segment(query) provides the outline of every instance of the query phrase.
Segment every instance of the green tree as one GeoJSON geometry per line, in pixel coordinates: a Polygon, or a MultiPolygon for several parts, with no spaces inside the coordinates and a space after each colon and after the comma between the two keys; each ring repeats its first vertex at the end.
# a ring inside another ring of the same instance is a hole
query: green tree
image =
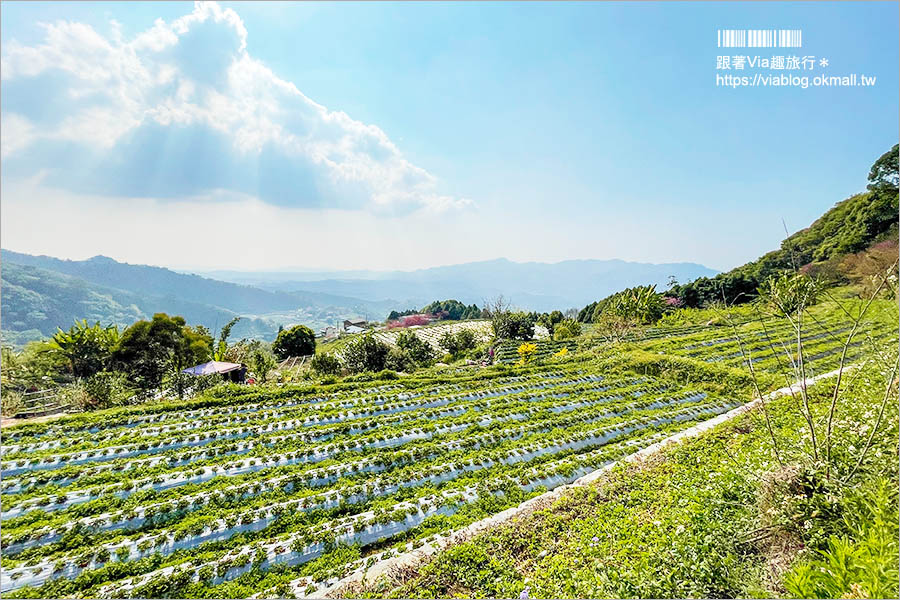
{"type": "Polygon", "coordinates": [[[385,369],[396,372],[407,372],[415,370],[416,365],[407,352],[397,347],[391,347],[385,359],[385,369]]]}
{"type": "Polygon", "coordinates": [[[340,361],[331,354],[325,353],[321,354],[316,354],[311,361],[310,366],[313,371],[320,375],[340,375],[342,369],[340,361]]]}
{"type": "Polygon", "coordinates": [[[653,324],[662,317],[665,306],[661,295],[656,292],[655,285],[650,286],[639,286],[621,291],[595,303],[592,321],[597,324],[602,321],[605,315],[614,315],[627,321],[642,324],[653,324]]]}
{"type": "Polygon", "coordinates": [[[314,354],[316,346],[315,334],[310,328],[303,325],[297,325],[279,332],[272,348],[275,356],[282,360],[289,357],[306,356],[314,354]]]}
{"type": "Polygon", "coordinates": [[[898,172],[898,154],[900,154],[900,144],[895,144],[893,148],[881,156],[872,166],[868,177],[869,183],[867,187],[871,191],[884,191],[891,195],[897,196],[898,190],[898,182],[900,182],[900,172],[898,172]]]}
{"type": "Polygon", "coordinates": [[[576,318],[579,322],[584,323],[589,323],[594,321],[595,312],[599,302],[595,301],[587,305],[579,311],[576,318]]]}
{"type": "Polygon", "coordinates": [[[412,363],[416,366],[427,366],[435,357],[435,353],[432,347],[411,331],[403,331],[398,336],[396,340],[397,347],[407,355],[412,363]]]}
{"type": "Polygon", "coordinates": [[[275,366],[275,359],[267,352],[260,347],[258,347],[252,352],[251,356],[250,365],[259,381],[261,383],[265,382],[267,375],[275,366]]]}
{"type": "Polygon", "coordinates": [[[183,380],[180,376],[182,370],[196,364],[209,360],[213,339],[203,330],[198,330],[187,325],[182,317],[156,313],[151,321],[142,320],[135,323],[124,331],[112,354],[112,361],[115,366],[129,375],[136,386],[145,392],[160,386],[166,373],[174,375],[179,396],[183,394],[183,380]]]}
{"type": "Polygon", "coordinates": [[[213,360],[220,361],[225,360],[225,357],[228,350],[228,346],[227,341],[233,327],[242,319],[239,315],[233,318],[221,329],[220,336],[213,355],[213,360]]]}
{"type": "Polygon", "coordinates": [[[508,339],[531,340],[534,335],[534,331],[535,319],[533,315],[525,312],[516,312],[505,311],[501,312],[495,312],[492,316],[492,327],[496,338],[501,339],[508,339]]]}
{"type": "Polygon", "coordinates": [[[469,329],[461,329],[455,333],[447,332],[441,337],[439,343],[447,352],[454,356],[458,356],[464,352],[473,348],[476,346],[476,337],[473,331],[469,329]]]}
{"type": "Polygon", "coordinates": [[[579,336],[582,330],[581,325],[579,322],[573,319],[565,319],[556,325],[554,331],[554,338],[558,340],[570,339],[579,336]]]}
{"type": "Polygon", "coordinates": [[[346,367],[352,373],[359,373],[367,371],[377,372],[383,370],[390,348],[387,344],[378,340],[370,333],[366,333],[347,343],[343,352],[343,356],[346,367]]]}
{"type": "Polygon", "coordinates": [[[86,320],[78,321],[67,331],[59,329],[50,341],[50,348],[66,358],[75,377],[88,377],[104,369],[108,364],[112,351],[119,339],[119,330],[114,324],[103,328],[98,321],[90,326],[86,320]]]}
{"type": "Polygon", "coordinates": [[[88,405],[80,408],[86,410],[101,409],[128,404],[129,399],[134,395],[134,391],[130,386],[126,374],[115,371],[102,371],[84,380],[83,385],[88,405]]]}
{"type": "Polygon", "coordinates": [[[814,279],[805,275],[786,272],[779,275],[770,277],[758,290],[759,296],[773,311],[776,315],[787,317],[797,316],[810,306],[816,304],[821,288],[818,282],[814,279]]]}
{"type": "Polygon", "coordinates": [[[429,314],[437,316],[442,319],[457,320],[476,319],[481,317],[482,311],[474,304],[468,306],[454,299],[440,301],[435,301],[424,307],[421,312],[425,314],[429,314]]]}

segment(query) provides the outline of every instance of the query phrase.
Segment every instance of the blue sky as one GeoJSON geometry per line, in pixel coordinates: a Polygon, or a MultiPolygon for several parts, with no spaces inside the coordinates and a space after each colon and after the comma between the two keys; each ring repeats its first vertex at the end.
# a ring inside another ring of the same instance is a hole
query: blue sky
{"type": "Polygon", "coordinates": [[[414,268],[494,258],[551,261],[573,258],[616,258],[653,262],[691,261],[726,270],[777,246],[785,231],[803,228],[837,201],[864,189],[869,165],[898,140],[898,5],[894,3],[226,3],[2,3],[2,245],[15,250],[81,259],[99,253],[123,260],[185,268],[414,268]],[[760,51],[763,56],[794,53],[828,58],[827,74],[877,76],[874,88],[716,88],[716,55],[753,52],[715,48],[718,28],[802,28],[804,49],[760,51]]]}

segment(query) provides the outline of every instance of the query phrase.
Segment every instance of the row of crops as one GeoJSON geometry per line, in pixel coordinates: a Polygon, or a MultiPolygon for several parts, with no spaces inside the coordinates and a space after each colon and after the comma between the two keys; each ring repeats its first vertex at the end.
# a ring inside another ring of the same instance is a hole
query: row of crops
{"type": "MultiPolygon", "coordinates": [[[[496,367],[480,371],[425,372],[388,383],[357,381],[316,388],[305,386],[264,389],[231,388],[182,406],[139,407],[4,430],[2,452],[0,539],[3,548],[0,590],[4,595],[143,597],[198,595],[229,596],[226,585],[275,573],[290,580],[292,588],[315,594],[324,577],[312,568],[349,546],[363,550],[347,560],[354,564],[405,549],[575,479],[674,432],[737,406],[738,399],[718,396],[698,387],[669,388],[662,380],[604,368],[601,363],[576,352],[576,343],[542,340],[526,365],[496,367]]],[[[777,370],[786,358],[771,349],[789,349],[797,337],[787,322],[772,320],[729,328],[688,328],[660,332],[636,342],[642,349],[739,367],[749,360],[759,369],[777,370]]],[[[824,371],[836,366],[848,326],[821,318],[801,335],[809,370],[824,371]]],[[[862,327],[850,352],[851,361],[868,350],[866,344],[896,338],[896,323],[872,321],[862,327]]],[[[518,342],[499,347],[500,362],[518,360],[518,342]]]]}
{"type": "MultiPolygon", "coordinates": [[[[529,355],[527,360],[532,361],[541,361],[555,357],[563,356],[571,352],[575,352],[577,348],[577,342],[574,340],[569,340],[553,341],[548,339],[527,342],[535,346],[535,352],[529,355]]],[[[515,341],[504,341],[497,348],[495,359],[502,363],[509,363],[518,361],[522,358],[519,353],[519,349],[525,342],[515,341]]]]}
{"type": "Polygon", "coordinates": [[[829,371],[838,367],[849,335],[854,334],[847,348],[845,363],[856,361],[880,345],[896,339],[896,323],[888,319],[872,318],[863,320],[855,331],[849,319],[826,315],[818,318],[811,314],[802,325],[800,336],[788,319],[764,319],[751,321],[730,327],[725,326],[700,328],[692,327],[666,332],[657,331],[638,343],[641,347],[654,352],[681,356],[743,369],[752,363],[755,370],[775,372],[792,372],[801,366],[798,345],[802,348],[802,366],[807,375],[829,371]]]}
{"type": "Polygon", "coordinates": [[[442,338],[449,333],[453,335],[463,330],[471,331],[475,336],[476,343],[483,343],[489,341],[493,338],[493,330],[490,320],[473,320],[420,327],[413,327],[402,329],[382,330],[375,333],[376,338],[391,346],[396,345],[396,337],[403,331],[410,331],[437,351],[441,353],[447,353],[448,349],[444,348],[441,343],[442,338]]]}
{"type": "Polygon", "coordinates": [[[491,378],[461,377],[425,388],[363,387],[316,397],[288,397],[281,391],[269,402],[256,394],[222,407],[132,415],[125,419],[78,420],[76,427],[59,422],[4,436],[2,459],[2,592],[15,594],[27,586],[43,586],[41,593],[72,590],[52,587],[68,581],[83,594],[109,596],[146,596],[177,574],[185,583],[203,581],[212,587],[256,569],[303,565],[342,543],[370,546],[414,535],[460,512],[477,519],[479,505],[502,507],[574,479],[665,434],[734,407],[734,401],[690,389],[672,390],[649,378],[597,372],[582,361],[566,361],[491,378]]]}

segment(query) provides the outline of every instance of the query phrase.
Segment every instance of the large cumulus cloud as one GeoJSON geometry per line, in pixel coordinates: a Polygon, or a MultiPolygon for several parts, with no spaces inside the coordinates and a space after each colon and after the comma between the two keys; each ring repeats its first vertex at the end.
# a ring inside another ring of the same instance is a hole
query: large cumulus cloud
{"type": "Polygon", "coordinates": [[[46,24],[43,42],[29,47],[11,40],[3,50],[2,60],[2,147],[5,175],[29,176],[40,171],[45,183],[84,193],[177,199],[225,191],[251,195],[267,203],[288,207],[362,208],[396,214],[423,208],[440,209],[465,205],[467,201],[440,194],[434,176],[407,161],[382,130],[316,103],[246,52],[247,31],[237,13],[213,3],[197,3],[192,13],[169,23],[158,19],[152,27],[128,40],[117,29],[107,38],[86,24],[65,22],[46,24]]]}

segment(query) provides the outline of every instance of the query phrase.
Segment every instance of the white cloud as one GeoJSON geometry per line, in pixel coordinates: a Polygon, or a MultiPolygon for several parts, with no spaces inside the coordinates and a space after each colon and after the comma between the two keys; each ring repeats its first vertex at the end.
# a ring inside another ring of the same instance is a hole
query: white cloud
{"type": "Polygon", "coordinates": [[[0,135],[0,157],[4,158],[25,147],[30,144],[34,137],[34,128],[28,120],[14,113],[4,113],[0,112],[0,131],[2,131],[2,135],[0,135]]]}
{"type": "Polygon", "coordinates": [[[467,205],[468,201],[440,193],[437,178],[409,162],[381,129],[316,103],[246,52],[248,31],[236,12],[213,3],[197,2],[192,13],[168,23],[159,19],[150,28],[127,41],[115,22],[109,39],[85,24],[60,21],[44,25],[44,42],[29,47],[11,40],[2,53],[3,119],[2,141],[6,175],[25,176],[47,168],[49,182],[58,187],[70,186],[79,192],[138,197],[185,198],[223,188],[282,206],[329,208],[366,208],[379,213],[396,214],[419,209],[442,211],[467,205]]]}
{"type": "Polygon", "coordinates": [[[247,195],[220,190],[174,202],[152,198],[132,199],[114,196],[84,195],[45,186],[40,175],[5,186],[0,229],[4,249],[84,260],[99,253],[134,264],[153,264],[177,268],[269,269],[299,267],[322,269],[368,268],[379,269],[410,269],[454,262],[493,258],[504,243],[500,240],[487,244],[472,244],[470,235],[489,240],[491,228],[467,210],[438,214],[426,209],[403,215],[378,215],[369,211],[278,207],[247,195]],[[41,234],[35,236],[33,227],[22,225],[39,222],[41,234]]]}

